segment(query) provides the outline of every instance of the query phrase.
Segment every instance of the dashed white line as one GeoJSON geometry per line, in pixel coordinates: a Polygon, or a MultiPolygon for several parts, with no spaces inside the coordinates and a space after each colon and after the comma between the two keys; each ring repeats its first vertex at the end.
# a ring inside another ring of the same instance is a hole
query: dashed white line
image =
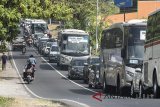
{"type": "Polygon", "coordinates": [[[87,88],[69,79],[65,76],[59,71],[55,68],[42,57],[41,57],[43,61],[45,61],[49,66],[50,64],[50,68],[51,67],[59,74],[63,77],[71,82],[76,85],[82,88],[92,92],[94,93],[98,93],[97,92],[87,88]]]}
{"type": "MultiPolygon", "coordinates": [[[[26,84],[23,84],[25,88],[26,88],[28,92],[37,98],[47,100],[52,100],[63,101],[67,101],[79,104],[80,105],[86,107],[91,107],[86,104],[76,101],[68,99],[53,99],[41,97],[37,95],[26,86],[26,84]]],[[[14,65],[17,73],[19,76],[20,77],[21,77],[20,81],[21,80],[22,83],[23,81],[23,80],[21,76],[20,74],[14,59],[13,60],[13,56],[12,52],[10,52],[11,54],[11,55],[13,62],[14,65]]],[[[66,78],[66,77],[53,67],[48,63],[52,68],[56,70],[57,74],[58,73],[65,78],[66,78]]],[[[45,62],[46,60],[45,59],[41,57],[45,62]]],[[[9,45],[9,49],[11,50],[11,48],[9,45]]],[[[79,85],[78,83],[77,85],[79,85]]],[[[33,49],[34,49],[34,48],[33,47],[33,49]]],[[[73,82],[73,81],[72,80],[72,82],[73,82]]],[[[80,84],[80,86],[81,86],[81,85],[80,84]]],[[[85,88],[85,87],[84,86],[84,88],[85,88]]]]}

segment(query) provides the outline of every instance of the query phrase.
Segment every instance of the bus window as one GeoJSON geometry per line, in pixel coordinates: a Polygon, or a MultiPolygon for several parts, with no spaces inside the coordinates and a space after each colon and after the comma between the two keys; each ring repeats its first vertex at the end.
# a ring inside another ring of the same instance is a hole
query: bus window
{"type": "Polygon", "coordinates": [[[113,31],[115,31],[114,36],[115,34],[115,40],[114,44],[115,42],[115,47],[117,48],[121,48],[122,46],[123,37],[123,33],[121,29],[117,28],[113,31]]]}

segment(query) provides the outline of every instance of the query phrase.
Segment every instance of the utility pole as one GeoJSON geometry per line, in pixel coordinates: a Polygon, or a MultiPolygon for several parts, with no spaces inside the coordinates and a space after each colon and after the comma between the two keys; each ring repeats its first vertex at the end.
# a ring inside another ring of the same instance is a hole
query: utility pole
{"type": "Polygon", "coordinates": [[[98,9],[99,11],[98,7],[99,9],[98,3],[99,5],[99,0],[97,0],[97,10],[96,14],[97,12],[96,17],[96,53],[97,55],[98,47],[98,9]]]}

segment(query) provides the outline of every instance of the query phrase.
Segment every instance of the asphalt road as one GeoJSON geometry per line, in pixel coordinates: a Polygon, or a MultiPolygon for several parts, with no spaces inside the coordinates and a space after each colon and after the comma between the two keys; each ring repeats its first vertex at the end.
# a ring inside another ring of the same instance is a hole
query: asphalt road
{"type": "MultiPolygon", "coordinates": [[[[160,103],[160,99],[140,99],[122,98],[124,97],[118,98],[108,97],[108,95],[105,99],[103,95],[102,97],[102,101],[98,101],[98,100],[92,98],[92,96],[96,93],[94,92],[98,92],[102,91],[99,89],[95,90],[91,89],[88,89],[88,85],[84,84],[82,80],[76,80],[70,81],[72,80],[67,79],[67,70],[61,70],[57,67],[55,63],[48,63],[48,58],[46,57],[41,56],[36,49],[37,48],[31,47],[27,47],[27,51],[25,55],[22,55],[21,51],[14,51],[12,52],[13,58],[15,62],[19,72],[22,76],[23,69],[29,56],[32,54],[34,55],[37,61],[35,76],[35,80],[30,84],[26,84],[26,85],[31,92],[40,97],[52,99],[66,99],[74,101],[81,103],[83,103],[91,107],[159,107],[160,103]]],[[[77,107],[78,107],[78,103],[77,102],[77,107]]]]}
{"type": "Polygon", "coordinates": [[[36,49],[36,48],[31,47],[27,47],[27,53],[24,55],[22,55],[21,51],[13,51],[12,54],[13,54],[13,58],[20,73],[22,76],[23,69],[26,62],[30,55],[32,54],[36,57],[37,63],[36,68],[37,70],[35,74],[35,80],[32,82],[33,83],[26,86],[34,93],[38,96],[45,98],[56,99],[67,99],[75,101],[86,104],[92,107],[152,107],[159,107],[160,101],[159,99],[140,99],[122,98],[124,97],[118,98],[110,98],[106,97],[104,100],[102,95],[102,102],[92,98],[92,95],[96,94],[93,92],[95,91],[99,92],[100,91],[99,89],[95,90],[90,89],[86,88],[89,86],[86,84],[84,84],[82,80],[77,80],[71,81],[67,79],[67,70],[61,70],[57,67],[55,63],[48,63],[48,59],[40,55],[36,49]]]}

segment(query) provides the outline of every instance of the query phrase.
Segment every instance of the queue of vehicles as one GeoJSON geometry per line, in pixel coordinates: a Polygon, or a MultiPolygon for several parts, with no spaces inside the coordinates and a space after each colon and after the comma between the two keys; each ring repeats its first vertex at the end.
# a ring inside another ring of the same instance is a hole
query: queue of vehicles
{"type": "Polygon", "coordinates": [[[82,79],[86,83],[88,83],[89,88],[101,88],[105,92],[113,93],[117,95],[129,94],[131,96],[135,98],[137,94],[140,98],[144,96],[142,95],[153,94],[154,98],[160,98],[160,88],[159,57],[160,53],[159,44],[159,22],[158,22],[160,14],[160,10],[158,10],[150,15],[149,14],[148,20],[133,20],[126,22],[113,24],[102,32],[102,37],[100,47],[100,56],[91,56],[90,53],[89,34],[83,30],[71,29],[66,29],[59,31],[57,41],[52,41],[50,38],[38,35],[39,32],[35,34],[31,29],[33,38],[34,36],[34,44],[38,49],[41,54],[43,54],[49,58],[49,62],[53,62],[57,63],[57,66],[61,69],[66,67],[68,71],[68,79],[82,79]]]}

